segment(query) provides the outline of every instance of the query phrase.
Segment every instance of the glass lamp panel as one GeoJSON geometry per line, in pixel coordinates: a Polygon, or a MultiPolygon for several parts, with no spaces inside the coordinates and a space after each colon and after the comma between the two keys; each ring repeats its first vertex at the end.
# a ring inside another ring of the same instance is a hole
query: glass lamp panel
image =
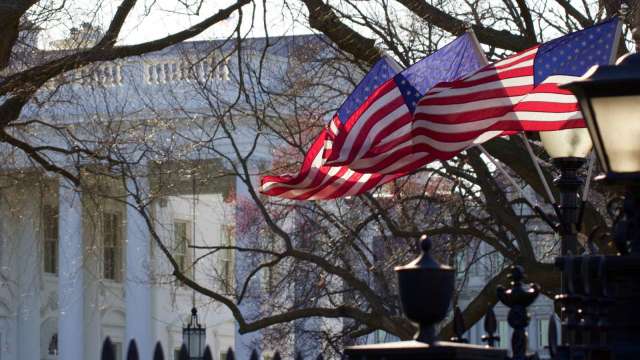
{"type": "Polygon", "coordinates": [[[203,327],[203,329],[199,329],[198,336],[198,346],[199,344],[198,352],[198,356],[201,357],[204,355],[204,351],[206,343],[206,331],[203,327]]]}
{"type": "Polygon", "coordinates": [[[606,171],[622,173],[640,172],[640,112],[640,95],[634,96],[600,97],[590,98],[593,111],[593,116],[601,142],[602,152],[608,163],[603,165],[606,171]]]}
{"type": "Polygon", "coordinates": [[[186,347],[190,355],[191,353],[190,351],[191,347],[191,328],[184,328],[183,331],[183,343],[186,347]]]}
{"type": "Polygon", "coordinates": [[[190,332],[190,337],[188,347],[189,357],[192,358],[197,358],[199,355],[199,346],[198,342],[199,340],[198,333],[196,329],[192,329],[190,332]]]}
{"type": "Polygon", "coordinates": [[[540,132],[540,137],[544,147],[550,157],[554,158],[569,157],[579,157],[583,158],[587,156],[593,146],[587,128],[577,128],[575,129],[567,129],[555,131],[548,131],[540,132]]]}

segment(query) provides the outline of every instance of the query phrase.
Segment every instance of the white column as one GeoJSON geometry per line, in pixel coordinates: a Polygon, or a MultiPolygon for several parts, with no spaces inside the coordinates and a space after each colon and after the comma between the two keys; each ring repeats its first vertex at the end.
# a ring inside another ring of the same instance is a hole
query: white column
{"type": "Polygon", "coordinates": [[[41,253],[37,234],[39,215],[38,206],[34,201],[23,198],[23,203],[19,210],[21,217],[14,218],[16,234],[15,238],[18,251],[17,264],[18,305],[17,310],[17,358],[21,360],[40,360],[40,352],[40,263],[38,254],[41,253]]]}
{"type": "MultiPolygon", "coordinates": [[[[150,233],[144,218],[136,209],[129,205],[127,209],[126,271],[125,288],[126,321],[125,338],[125,349],[132,338],[136,340],[141,359],[151,358],[153,347],[151,330],[152,326],[151,317],[151,287],[149,274],[151,261],[150,256],[150,233]]],[[[128,200],[130,204],[135,204],[134,198],[130,195],[128,200]]],[[[128,186],[130,190],[134,189],[133,183],[129,182],[128,186]]],[[[148,184],[144,183],[142,188],[146,188],[148,184]]]]}
{"type": "Polygon", "coordinates": [[[83,264],[83,233],[81,196],[68,181],[62,180],[59,187],[59,286],[58,298],[59,302],[58,340],[59,358],[67,360],[84,360],[83,352],[84,344],[84,321],[83,264]]]}
{"type": "MultiPolygon", "coordinates": [[[[101,251],[94,250],[86,253],[88,255],[83,258],[83,298],[84,302],[83,329],[84,350],[85,358],[90,359],[95,358],[95,354],[99,354],[102,346],[103,337],[101,325],[102,321],[102,311],[109,295],[105,297],[103,292],[104,286],[102,282],[102,274],[100,266],[103,259],[100,258],[101,251]]],[[[93,221],[90,223],[95,226],[93,221]]],[[[85,246],[82,248],[89,248],[85,246]]]]}
{"type": "MultiPolygon", "coordinates": [[[[236,177],[235,191],[236,193],[236,207],[235,211],[236,223],[236,245],[240,247],[251,247],[256,245],[253,243],[259,234],[248,233],[246,229],[248,226],[240,225],[255,221],[259,221],[262,219],[247,219],[242,217],[256,213],[243,207],[255,205],[248,191],[247,185],[238,177],[236,177]]],[[[237,359],[249,359],[251,353],[254,349],[260,353],[260,348],[262,337],[260,331],[256,331],[248,334],[241,334],[236,331],[235,338],[234,351],[237,359]]],[[[261,304],[261,285],[259,279],[255,275],[249,285],[247,293],[254,295],[243,300],[239,307],[243,315],[247,319],[253,319],[259,316],[261,304]]],[[[236,252],[235,267],[236,283],[236,287],[241,286],[248,275],[257,265],[258,260],[251,256],[247,256],[236,252]]],[[[251,179],[255,189],[257,179],[251,179]]]]}

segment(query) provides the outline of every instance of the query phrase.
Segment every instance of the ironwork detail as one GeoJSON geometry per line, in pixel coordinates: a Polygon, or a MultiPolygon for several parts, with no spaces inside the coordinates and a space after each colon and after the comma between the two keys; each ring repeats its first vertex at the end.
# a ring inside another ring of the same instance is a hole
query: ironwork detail
{"type": "Polygon", "coordinates": [[[235,360],[235,358],[234,351],[230,348],[229,348],[226,355],[226,360],[235,360]]]}
{"type": "Polygon", "coordinates": [[[189,356],[187,348],[185,344],[182,344],[182,346],[180,348],[178,356],[178,360],[189,360],[189,356]]]}
{"type": "Polygon", "coordinates": [[[253,349],[250,355],[250,360],[259,360],[259,357],[257,352],[254,348],[254,351],[253,349]]]}
{"type": "Polygon", "coordinates": [[[526,308],[533,303],[540,293],[540,287],[536,284],[532,283],[525,286],[522,282],[524,278],[524,269],[520,266],[512,266],[510,276],[510,285],[508,289],[501,286],[497,288],[497,296],[500,301],[510,309],[507,320],[510,326],[514,329],[511,341],[512,349],[512,355],[511,360],[529,360],[538,359],[537,354],[527,354],[527,342],[528,344],[526,329],[529,324],[530,318],[526,308]]]}
{"type": "MultiPolygon", "coordinates": [[[[100,360],[115,360],[119,358],[115,352],[115,348],[110,338],[107,336],[102,345],[101,355],[100,360]]],[[[139,360],[140,356],[138,350],[135,340],[131,340],[128,346],[127,354],[124,360],[139,360]]],[[[163,348],[160,342],[157,342],[154,347],[152,360],[159,360],[170,359],[174,357],[165,357],[163,348]]],[[[190,360],[189,355],[185,344],[182,344],[175,360],[190,360]]],[[[203,352],[202,357],[198,357],[199,360],[213,360],[214,358],[210,347],[206,346],[203,352]]],[[[236,358],[235,354],[232,348],[228,348],[227,352],[220,360],[235,360],[236,358]]],[[[251,353],[249,358],[257,360],[261,358],[259,353],[254,349],[251,353]]],[[[282,354],[277,350],[273,355],[272,360],[282,360],[282,354]]],[[[303,360],[304,358],[299,352],[295,357],[296,360],[303,360]]],[[[322,354],[320,354],[313,359],[317,360],[323,360],[324,358],[322,354]]]]}
{"type": "Polygon", "coordinates": [[[455,336],[450,339],[452,342],[463,343],[468,343],[467,339],[463,337],[466,331],[466,327],[464,322],[464,318],[461,311],[460,307],[456,305],[454,309],[453,326],[455,336]]]}
{"type": "Polygon", "coordinates": [[[111,360],[116,358],[115,356],[115,352],[113,346],[113,345],[109,337],[107,337],[104,342],[102,348],[101,356],[101,360],[111,360]]]}
{"type": "Polygon", "coordinates": [[[213,360],[213,357],[210,349],[209,346],[206,346],[206,347],[203,354],[203,360],[213,360]]]}
{"type": "Polygon", "coordinates": [[[481,341],[486,342],[488,347],[494,347],[496,342],[500,340],[500,336],[494,334],[497,332],[497,320],[492,306],[490,306],[484,318],[484,329],[486,334],[482,336],[481,341]]]}
{"type": "Polygon", "coordinates": [[[153,360],[164,360],[164,355],[161,343],[159,342],[157,342],[155,347],[154,349],[153,360]]]}
{"type": "Polygon", "coordinates": [[[139,356],[136,343],[134,339],[133,339],[129,342],[128,346],[127,355],[127,360],[139,360],[139,356]]]}

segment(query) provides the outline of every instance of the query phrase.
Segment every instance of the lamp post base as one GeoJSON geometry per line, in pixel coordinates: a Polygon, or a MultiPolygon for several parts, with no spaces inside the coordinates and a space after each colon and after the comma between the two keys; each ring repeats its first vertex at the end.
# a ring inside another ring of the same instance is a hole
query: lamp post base
{"type": "Polygon", "coordinates": [[[631,254],[626,256],[611,256],[597,255],[560,257],[557,263],[562,265],[562,271],[570,274],[569,292],[556,297],[567,315],[563,321],[563,326],[567,331],[567,339],[558,348],[557,355],[553,359],[564,360],[600,359],[631,360],[639,359],[640,353],[640,316],[636,310],[637,305],[640,301],[640,287],[638,281],[640,277],[640,256],[631,254]]]}
{"type": "Polygon", "coordinates": [[[380,360],[384,359],[403,360],[503,360],[507,357],[507,351],[503,349],[489,348],[484,346],[465,344],[441,341],[437,341],[432,344],[425,343],[413,340],[415,341],[407,341],[378,344],[355,346],[346,348],[344,352],[349,360],[380,360]]]}

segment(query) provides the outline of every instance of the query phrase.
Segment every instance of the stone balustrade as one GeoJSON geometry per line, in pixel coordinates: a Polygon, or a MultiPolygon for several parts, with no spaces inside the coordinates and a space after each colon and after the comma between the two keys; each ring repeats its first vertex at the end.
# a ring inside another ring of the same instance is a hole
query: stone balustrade
{"type": "Polygon", "coordinates": [[[45,85],[46,89],[52,90],[61,85],[68,84],[73,84],[83,86],[95,85],[107,87],[113,87],[120,86],[124,83],[123,70],[123,62],[105,62],[70,71],[47,82],[45,85]]]}
{"type": "Polygon", "coordinates": [[[209,80],[218,81],[229,81],[229,71],[228,58],[222,59],[215,57],[208,57],[197,61],[189,61],[189,59],[180,58],[168,59],[163,59],[159,61],[145,61],[144,68],[145,83],[150,84],[168,84],[186,81],[205,81],[209,80]]]}
{"type": "MultiPolygon", "coordinates": [[[[226,81],[230,80],[229,59],[211,56],[195,61],[184,58],[178,57],[151,59],[146,59],[139,63],[133,65],[130,69],[135,69],[130,75],[135,75],[134,71],[142,71],[145,84],[151,85],[168,84],[197,81],[201,82],[212,81],[226,81]]],[[[45,88],[52,90],[63,84],[73,84],[83,86],[94,86],[115,87],[123,85],[127,80],[123,69],[125,63],[118,61],[116,62],[107,62],[85,67],[69,72],[46,83],[45,88]]]]}

